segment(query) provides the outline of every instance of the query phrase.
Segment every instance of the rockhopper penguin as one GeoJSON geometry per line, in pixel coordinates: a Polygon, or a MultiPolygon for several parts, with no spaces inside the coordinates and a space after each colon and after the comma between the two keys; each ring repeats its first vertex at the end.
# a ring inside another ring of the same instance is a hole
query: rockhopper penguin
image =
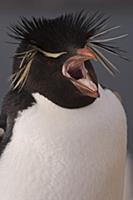
{"type": "Polygon", "coordinates": [[[91,60],[98,61],[112,73],[116,68],[103,54],[99,49],[102,49],[121,57],[119,49],[108,44],[108,42],[127,36],[123,35],[111,38],[104,37],[105,34],[119,27],[106,28],[105,26],[108,19],[99,13],[87,14],[84,11],[79,13],[63,15],[54,19],[36,18],[28,19],[23,17],[16,25],[11,27],[11,36],[20,41],[19,46],[14,57],[13,69],[12,73],[11,82],[12,87],[4,99],[1,113],[0,126],[5,132],[0,145],[0,199],[3,200],[123,200],[124,175],[126,152],[126,140],[127,136],[126,117],[121,103],[111,90],[103,88],[98,81],[96,74],[92,65],[91,60]]]}

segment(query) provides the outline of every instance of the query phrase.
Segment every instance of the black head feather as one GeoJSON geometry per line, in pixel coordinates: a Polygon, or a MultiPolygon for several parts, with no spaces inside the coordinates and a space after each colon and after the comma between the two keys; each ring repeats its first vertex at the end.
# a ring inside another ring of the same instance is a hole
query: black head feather
{"type": "MultiPolygon", "coordinates": [[[[103,39],[99,39],[109,32],[120,27],[113,27],[108,29],[104,29],[107,24],[109,17],[104,16],[104,14],[98,12],[91,14],[82,11],[79,13],[62,15],[54,19],[36,18],[32,17],[31,21],[23,16],[18,23],[10,28],[11,31],[9,35],[20,42],[17,52],[14,58],[13,72],[12,79],[12,83],[13,89],[17,90],[19,89],[28,91],[29,93],[38,92],[42,94],[55,103],[61,106],[69,108],[75,108],[87,105],[93,102],[95,98],[83,95],[68,79],[62,75],[62,67],[66,60],[75,55],[77,49],[85,48],[90,50],[96,55],[96,59],[105,67],[112,73],[116,69],[114,65],[102,54],[98,48],[101,48],[122,58],[120,49],[107,43],[109,42],[127,36],[125,35],[118,36],[116,37],[103,39]],[[61,53],[61,56],[56,59],[45,55],[46,51],[48,53],[61,53]],[[62,53],[65,52],[66,54],[62,53]]],[[[91,76],[94,83],[98,86],[97,77],[90,61],[86,61],[85,66],[88,72],[91,76]]]]}
{"type": "Polygon", "coordinates": [[[21,47],[18,51],[22,52],[22,48],[24,52],[25,51],[33,48],[33,46],[39,47],[42,50],[50,52],[73,52],[77,48],[81,48],[85,46],[92,49],[95,53],[99,61],[112,75],[116,69],[117,71],[116,67],[96,48],[98,47],[123,59],[128,60],[125,56],[122,55],[124,51],[114,45],[110,45],[110,42],[127,36],[127,34],[121,35],[116,37],[103,39],[98,39],[105,35],[109,32],[115,29],[120,28],[119,26],[114,27],[105,29],[105,28],[110,17],[105,16],[103,13],[97,12],[89,14],[86,12],[82,11],[75,14],[66,14],[61,16],[54,19],[36,18],[32,17],[32,19],[30,20],[24,17],[21,18],[17,25],[10,27],[11,32],[9,35],[15,39],[19,40],[21,43],[21,47]]]}
{"type": "Polygon", "coordinates": [[[79,48],[84,47],[87,41],[90,37],[94,35],[101,30],[106,23],[108,19],[108,17],[104,17],[104,15],[98,12],[91,14],[86,13],[82,11],[80,13],[63,15],[54,19],[36,18],[34,18],[34,17],[30,20],[24,17],[21,18],[17,25],[13,26],[10,27],[11,32],[9,35],[14,38],[21,41],[23,43],[25,43],[29,45],[35,45],[39,47],[44,50],[52,52],[58,52],[70,50],[70,48],[79,48]]]}

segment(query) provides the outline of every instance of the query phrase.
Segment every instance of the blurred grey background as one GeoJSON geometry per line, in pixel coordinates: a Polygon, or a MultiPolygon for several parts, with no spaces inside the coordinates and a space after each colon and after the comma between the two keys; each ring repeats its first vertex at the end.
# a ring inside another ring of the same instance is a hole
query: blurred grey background
{"type": "Polygon", "coordinates": [[[122,97],[124,106],[128,117],[128,148],[133,158],[133,105],[132,107],[133,99],[133,66],[132,60],[133,54],[132,55],[133,44],[132,40],[133,32],[133,0],[78,0],[80,1],[72,0],[17,0],[5,0],[0,2],[0,104],[4,95],[7,91],[9,86],[8,77],[9,77],[12,65],[12,59],[16,46],[7,42],[13,42],[13,40],[7,36],[8,29],[7,27],[12,24],[16,23],[20,16],[28,16],[26,17],[35,16],[54,17],[62,13],[72,11],[78,11],[83,8],[88,11],[94,11],[99,10],[110,16],[111,16],[109,27],[120,25],[122,29],[116,30],[111,35],[113,36],[127,33],[130,35],[126,38],[117,41],[117,45],[123,49],[128,51],[127,55],[131,62],[126,62],[113,56],[107,55],[112,61],[120,69],[120,74],[117,74],[115,78],[109,75],[100,65],[96,65],[95,69],[98,73],[99,79],[102,83],[108,87],[118,91],[122,97]]]}

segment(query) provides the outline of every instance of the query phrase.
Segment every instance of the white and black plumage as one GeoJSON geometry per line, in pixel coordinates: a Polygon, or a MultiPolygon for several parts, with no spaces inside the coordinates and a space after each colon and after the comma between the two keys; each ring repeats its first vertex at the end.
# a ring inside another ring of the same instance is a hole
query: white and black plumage
{"type": "Polygon", "coordinates": [[[126,153],[126,135],[127,131],[126,122],[126,117],[122,105],[114,93],[107,89],[103,89],[98,82],[96,74],[90,60],[94,59],[99,61],[112,73],[115,67],[108,59],[104,57],[97,47],[102,48],[116,55],[121,57],[120,50],[103,43],[126,36],[124,35],[108,39],[96,39],[100,36],[118,27],[108,29],[104,28],[107,20],[102,14],[95,13],[91,15],[87,15],[82,12],[74,15],[64,15],[55,19],[45,19],[41,18],[29,20],[23,17],[17,26],[12,27],[13,37],[21,41],[15,56],[14,60],[12,76],[12,86],[4,100],[1,115],[1,126],[5,131],[0,147],[1,158],[0,161],[0,198],[3,200],[86,200],[122,200],[123,196],[124,182],[124,176],[126,153]]]}

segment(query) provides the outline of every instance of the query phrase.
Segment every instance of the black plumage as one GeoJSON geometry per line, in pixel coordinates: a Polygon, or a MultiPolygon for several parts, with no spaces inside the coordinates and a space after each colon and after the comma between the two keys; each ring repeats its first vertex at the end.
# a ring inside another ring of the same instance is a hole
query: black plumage
{"type": "MultiPolygon", "coordinates": [[[[0,148],[0,152],[2,152],[8,142],[10,141],[13,124],[19,110],[25,109],[35,103],[32,94],[37,92],[44,96],[56,104],[62,107],[72,109],[86,106],[94,102],[96,98],[82,93],[70,80],[62,74],[62,67],[69,58],[75,56],[77,49],[85,48],[91,50],[96,55],[96,59],[100,61],[110,72],[114,71],[114,65],[100,53],[97,47],[100,47],[116,55],[121,56],[119,48],[102,43],[103,40],[96,41],[98,36],[103,36],[108,32],[119,27],[116,27],[105,29],[105,25],[107,24],[109,17],[107,17],[103,14],[99,12],[89,14],[86,12],[82,11],[75,14],[66,14],[54,19],[36,18],[33,17],[30,19],[23,17],[19,20],[17,24],[11,26],[9,35],[13,38],[19,40],[19,45],[16,51],[14,58],[11,83],[12,81],[12,86],[3,102],[3,106],[0,119],[0,125],[6,132],[0,148]],[[62,53],[56,57],[51,57],[52,54],[62,53]]],[[[84,64],[87,71],[96,87],[98,87],[98,80],[94,69],[89,59],[79,64],[84,64]]],[[[111,41],[125,36],[127,35],[123,35],[110,39],[111,41]]],[[[77,76],[74,71],[71,74],[73,78],[77,76]]],[[[80,70],[80,75],[79,78],[83,77],[80,70]]]]}
{"type": "Polygon", "coordinates": [[[14,38],[26,44],[31,45],[36,45],[46,51],[54,52],[70,50],[70,47],[74,48],[84,47],[88,39],[102,29],[102,28],[106,23],[109,17],[105,17],[104,14],[98,12],[91,14],[89,14],[86,12],[81,11],[80,13],[63,15],[54,19],[36,18],[31,18],[30,20],[24,17],[21,18],[17,25],[15,25],[11,26],[9,35],[14,38]]]}
{"type": "MultiPolygon", "coordinates": [[[[30,59],[34,57],[31,51],[36,50],[37,53],[42,53],[43,51],[52,53],[65,52],[69,55],[75,54],[75,49],[85,47],[90,49],[97,55],[96,59],[112,74],[114,74],[115,70],[118,71],[116,67],[106,58],[100,50],[101,49],[127,60],[127,58],[121,54],[126,53],[118,47],[116,47],[109,43],[113,41],[127,36],[127,34],[122,35],[111,38],[101,38],[109,32],[119,28],[119,26],[108,28],[104,28],[107,26],[109,18],[110,18],[99,12],[87,14],[89,13],[82,11],[75,14],[66,14],[61,16],[54,19],[37,18],[33,17],[30,19],[23,17],[19,20],[17,24],[10,27],[10,31],[9,35],[15,39],[19,40],[20,44],[15,57],[17,60],[17,57],[25,56],[28,51],[29,53],[26,58],[29,56],[27,60],[25,59],[26,62],[30,62],[30,59]],[[31,54],[31,56],[28,55],[31,54]]],[[[13,74],[16,70],[16,65],[15,65],[13,72],[13,74]]],[[[22,73],[19,74],[22,75],[22,73]]]]}

